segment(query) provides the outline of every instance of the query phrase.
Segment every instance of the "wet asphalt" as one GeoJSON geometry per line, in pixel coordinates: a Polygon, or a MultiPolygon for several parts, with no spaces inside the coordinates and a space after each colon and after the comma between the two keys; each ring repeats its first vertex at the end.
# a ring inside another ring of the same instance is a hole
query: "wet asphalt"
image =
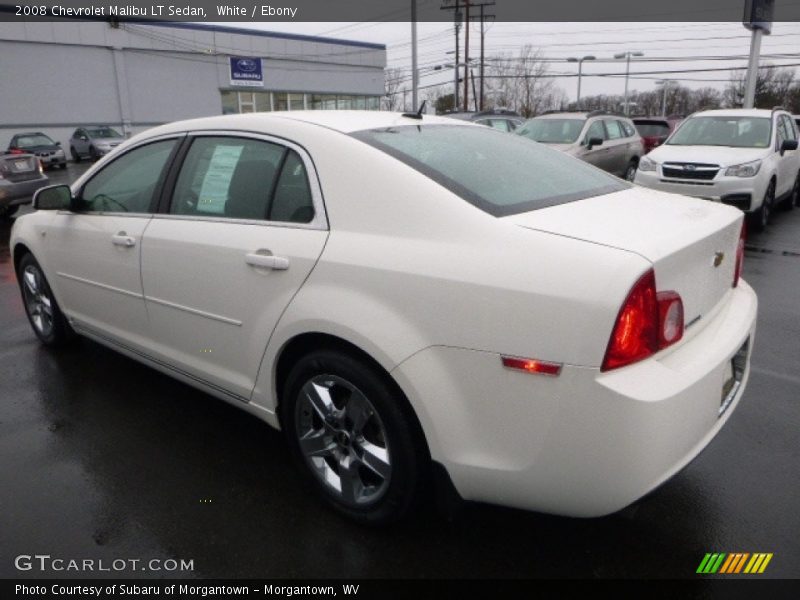
{"type": "MultiPolygon", "coordinates": [[[[699,458],[667,484],[623,512],[602,519],[568,519],[482,505],[468,505],[453,523],[428,510],[391,530],[375,530],[356,527],[323,507],[303,486],[290,463],[281,435],[251,416],[85,339],[62,352],[49,351],[37,343],[24,314],[8,253],[9,221],[0,225],[0,577],[131,576],[135,577],[460,578],[594,577],[692,578],[705,552],[769,552],[775,554],[763,577],[800,577],[800,301],[800,209],[777,213],[767,232],[750,236],[743,273],[759,295],[760,311],[749,388],[726,427],[699,458]],[[101,573],[18,571],[14,557],[35,554],[71,559],[192,560],[193,571],[135,570],[101,573]]],[[[50,172],[53,182],[75,178],[85,165],[70,165],[68,172],[50,172]]]]}

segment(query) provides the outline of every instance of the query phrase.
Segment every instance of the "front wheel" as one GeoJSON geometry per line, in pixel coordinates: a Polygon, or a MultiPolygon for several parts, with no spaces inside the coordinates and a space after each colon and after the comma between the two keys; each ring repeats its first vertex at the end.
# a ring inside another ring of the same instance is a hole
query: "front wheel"
{"type": "Polygon", "coordinates": [[[367,524],[382,524],[399,520],[417,504],[422,481],[427,474],[428,460],[419,425],[401,392],[374,367],[341,351],[324,349],[312,352],[299,360],[290,373],[284,389],[281,405],[282,426],[295,461],[308,481],[333,508],[356,521],[367,524]]]}
{"type": "Polygon", "coordinates": [[[751,216],[751,221],[753,228],[757,231],[763,231],[767,226],[769,222],[773,208],[775,193],[775,182],[771,181],[764,196],[761,206],[751,216]]]}
{"type": "Polygon", "coordinates": [[[20,261],[18,272],[18,278],[27,317],[37,337],[45,344],[51,346],[59,346],[69,341],[74,336],[73,332],[54,297],[49,285],[38,263],[31,254],[25,254],[20,261]]]}
{"type": "Polygon", "coordinates": [[[800,173],[799,171],[795,181],[793,191],[788,203],[789,207],[792,208],[795,206],[800,206],[800,173]]]}
{"type": "Polygon", "coordinates": [[[70,147],[70,154],[73,161],[73,162],[78,163],[81,161],[81,158],[77,151],[76,151],[74,147],[70,147]]]}

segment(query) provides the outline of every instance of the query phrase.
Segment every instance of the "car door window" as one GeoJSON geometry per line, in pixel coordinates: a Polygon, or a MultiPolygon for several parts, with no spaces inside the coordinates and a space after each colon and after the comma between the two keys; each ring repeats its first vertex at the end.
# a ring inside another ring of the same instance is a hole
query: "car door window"
{"type": "Polygon", "coordinates": [[[274,221],[301,223],[309,223],[315,215],[312,196],[304,163],[298,154],[293,150],[288,150],[275,190],[268,215],[268,219],[274,221]]]}
{"type": "Polygon", "coordinates": [[[623,137],[623,133],[621,128],[619,122],[615,120],[606,120],[605,125],[608,135],[608,140],[614,140],[619,139],[623,137]]]}
{"type": "Polygon", "coordinates": [[[599,120],[591,124],[587,131],[585,138],[585,142],[588,143],[588,139],[597,138],[604,140],[606,139],[606,135],[604,127],[602,122],[599,120]]]}
{"type": "Polygon", "coordinates": [[[785,115],[782,115],[781,118],[783,124],[784,124],[786,139],[791,140],[797,140],[797,134],[795,131],[791,118],[785,115]]]}
{"type": "Polygon", "coordinates": [[[170,156],[177,142],[176,138],[156,142],[138,147],[121,156],[102,169],[84,186],[79,199],[80,212],[113,212],[146,213],[151,212],[155,193],[160,179],[170,156]]]}
{"type": "Polygon", "coordinates": [[[303,223],[311,221],[314,215],[312,197],[303,161],[296,152],[278,144],[252,139],[219,136],[194,139],[177,180],[170,210],[172,214],[211,216],[234,219],[271,220],[303,223]]]}

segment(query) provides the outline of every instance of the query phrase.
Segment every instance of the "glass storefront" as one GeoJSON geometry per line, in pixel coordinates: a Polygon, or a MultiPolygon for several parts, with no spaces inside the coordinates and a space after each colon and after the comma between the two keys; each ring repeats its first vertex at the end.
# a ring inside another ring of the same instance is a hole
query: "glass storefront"
{"type": "Polygon", "coordinates": [[[222,114],[228,114],[309,109],[313,110],[347,110],[351,109],[364,110],[379,110],[380,104],[380,96],[369,96],[334,94],[300,93],[279,91],[267,92],[256,92],[232,90],[221,90],[222,114]]]}

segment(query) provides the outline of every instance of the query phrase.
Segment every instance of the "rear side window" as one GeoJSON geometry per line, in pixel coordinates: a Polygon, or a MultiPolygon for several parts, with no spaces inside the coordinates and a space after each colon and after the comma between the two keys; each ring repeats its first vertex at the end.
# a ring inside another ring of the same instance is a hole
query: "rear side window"
{"type": "Polygon", "coordinates": [[[492,129],[454,125],[411,125],[354,132],[354,137],[383,151],[410,166],[477,207],[494,216],[506,216],[626,189],[629,185],[583,162],[521,136],[503,134],[492,129]]]}
{"type": "Polygon", "coordinates": [[[630,137],[635,136],[636,132],[634,128],[630,123],[623,121],[619,121],[620,124],[624,131],[625,137],[630,137]]]}
{"type": "Polygon", "coordinates": [[[608,134],[608,139],[611,140],[619,139],[624,137],[619,121],[613,120],[606,120],[605,124],[608,134]]]}
{"type": "Polygon", "coordinates": [[[312,198],[304,165],[296,152],[281,145],[263,141],[232,137],[202,137],[194,140],[187,154],[177,180],[170,209],[172,214],[255,220],[271,220],[304,223],[311,221],[314,215],[312,198]]]}

